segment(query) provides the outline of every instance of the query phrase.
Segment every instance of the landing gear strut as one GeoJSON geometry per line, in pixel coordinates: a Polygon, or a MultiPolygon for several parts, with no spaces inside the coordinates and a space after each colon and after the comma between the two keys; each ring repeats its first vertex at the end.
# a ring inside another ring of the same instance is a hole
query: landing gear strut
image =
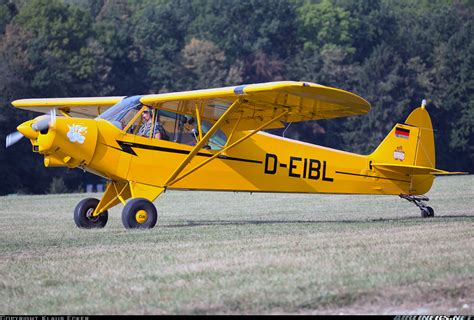
{"type": "Polygon", "coordinates": [[[423,218],[434,217],[434,211],[431,207],[426,205],[423,201],[429,201],[429,198],[428,198],[424,196],[415,196],[400,194],[402,195],[399,195],[401,198],[413,203],[421,210],[421,215],[423,218]]]}

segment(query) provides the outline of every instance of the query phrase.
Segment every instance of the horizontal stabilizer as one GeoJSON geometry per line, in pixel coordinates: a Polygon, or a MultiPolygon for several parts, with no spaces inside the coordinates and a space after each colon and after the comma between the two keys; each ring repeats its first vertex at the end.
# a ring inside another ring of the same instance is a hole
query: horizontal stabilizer
{"type": "Polygon", "coordinates": [[[372,166],[379,170],[384,171],[390,171],[404,174],[409,175],[448,175],[463,174],[467,174],[467,172],[450,172],[430,167],[410,165],[395,164],[389,163],[373,163],[372,166]]]}

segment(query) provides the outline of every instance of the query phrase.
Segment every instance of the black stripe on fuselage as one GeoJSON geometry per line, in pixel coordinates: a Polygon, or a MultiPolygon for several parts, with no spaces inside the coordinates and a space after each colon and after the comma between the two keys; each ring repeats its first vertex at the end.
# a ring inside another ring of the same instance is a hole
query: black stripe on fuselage
{"type": "Polygon", "coordinates": [[[383,177],[375,176],[366,175],[353,173],[347,172],[336,171],[335,173],[340,174],[350,175],[357,176],[372,178],[378,179],[382,179],[396,181],[408,183],[410,183],[410,181],[401,180],[397,179],[387,178],[383,177]]]}
{"type": "MultiPolygon", "coordinates": [[[[116,140],[117,144],[119,145],[121,149],[112,146],[108,146],[115,149],[137,156],[137,155],[132,148],[135,148],[165,152],[183,154],[188,154],[191,152],[187,150],[156,146],[136,143],[122,141],[116,140]]],[[[231,157],[224,155],[219,155],[217,158],[225,160],[239,161],[242,162],[255,163],[262,164],[263,161],[256,160],[231,157]]],[[[196,153],[198,156],[211,157],[213,156],[213,154],[201,152],[196,153]]]]}

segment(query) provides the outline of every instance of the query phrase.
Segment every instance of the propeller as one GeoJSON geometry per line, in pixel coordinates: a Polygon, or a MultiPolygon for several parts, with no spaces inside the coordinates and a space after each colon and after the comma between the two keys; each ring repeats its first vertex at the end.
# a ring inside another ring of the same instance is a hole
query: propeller
{"type": "Polygon", "coordinates": [[[24,137],[23,134],[18,131],[12,133],[8,135],[7,134],[6,141],[6,148],[7,148],[12,145],[16,143],[22,139],[24,137]]]}
{"type": "MultiPolygon", "coordinates": [[[[49,128],[55,128],[56,122],[56,109],[54,108],[50,110],[50,114],[41,116],[36,119],[36,121],[31,124],[31,129],[37,132],[45,130],[49,128]]],[[[15,144],[22,139],[25,135],[19,131],[11,133],[6,136],[6,148],[7,148],[15,144]]],[[[17,128],[19,128],[24,124],[20,124],[17,128]]]]}

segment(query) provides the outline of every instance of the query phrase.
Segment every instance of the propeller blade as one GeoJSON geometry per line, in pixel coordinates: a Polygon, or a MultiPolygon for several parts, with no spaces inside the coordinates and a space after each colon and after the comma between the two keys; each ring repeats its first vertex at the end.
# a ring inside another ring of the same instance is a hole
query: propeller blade
{"type": "Polygon", "coordinates": [[[56,108],[54,108],[50,110],[50,119],[51,117],[50,121],[49,126],[54,129],[56,125],[56,120],[57,112],[56,108]]]}
{"type": "Polygon", "coordinates": [[[39,117],[37,121],[30,126],[36,131],[42,131],[48,129],[49,127],[54,128],[55,128],[56,120],[56,109],[54,108],[50,110],[50,115],[46,115],[39,117]]]}
{"type": "Polygon", "coordinates": [[[32,124],[32,129],[36,131],[41,131],[46,130],[49,126],[51,116],[42,116],[42,117],[38,119],[35,123],[32,124]]]}
{"type": "Polygon", "coordinates": [[[6,141],[6,148],[7,148],[21,140],[24,137],[23,134],[17,131],[12,133],[8,135],[7,134],[6,141]]]}
{"type": "MultiPolygon", "coordinates": [[[[38,117],[36,121],[31,125],[31,129],[35,131],[42,131],[48,129],[49,127],[54,128],[56,123],[56,115],[57,113],[55,108],[50,110],[50,115],[45,115],[38,117]]],[[[9,134],[6,138],[6,148],[7,148],[21,140],[25,135],[18,131],[9,134]]],[[[29,122],[27,122],[19,126],[19,128],[29,122]]]]}

